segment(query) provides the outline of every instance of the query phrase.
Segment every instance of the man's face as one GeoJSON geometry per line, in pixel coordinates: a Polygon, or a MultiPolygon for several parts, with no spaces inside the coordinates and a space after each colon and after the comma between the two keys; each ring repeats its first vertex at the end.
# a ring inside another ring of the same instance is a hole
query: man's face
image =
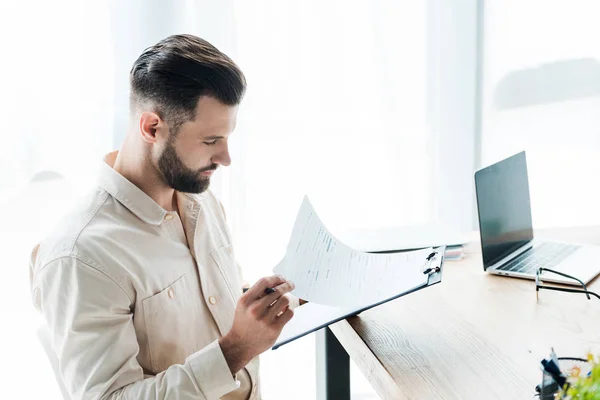
{"type": "Polygon", "coordinates": [[[202,193],[209,187],[211,174],[220,166],[229,166],[231,161],[228,148],[228,139],[236,124],[237,106],[227,106],[210,97],[202,96],[198,101],[195,120],[186,122],[181,125],[176,135],[170,134],[164,144],[162,152],[158,159],[158,167],[168,185],[177,191],[189,193],[202,193]]]}

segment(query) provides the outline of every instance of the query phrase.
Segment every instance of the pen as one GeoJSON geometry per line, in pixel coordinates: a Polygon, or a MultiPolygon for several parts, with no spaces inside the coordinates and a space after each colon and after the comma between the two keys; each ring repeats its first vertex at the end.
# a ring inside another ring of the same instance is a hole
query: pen
{"type": "MultiPolygon", "coordinates": [[[[275,292],[275,289],[270,287],[267,287],[264,292],[264,294],[269,294],[275,292]]],[[[246,293],[249,289],[250,288],[243,288],[243,293],[246,293]]]]}

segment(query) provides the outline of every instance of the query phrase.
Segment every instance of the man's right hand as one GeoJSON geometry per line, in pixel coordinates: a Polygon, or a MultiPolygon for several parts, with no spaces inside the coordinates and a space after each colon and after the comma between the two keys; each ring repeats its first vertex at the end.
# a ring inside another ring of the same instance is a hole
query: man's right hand
{"type": "Polygon", "coordinates": [[[237,304],[232,329],[218,341],[231,371],[234,375],[245,366],[254,358],[272,346],[275,342],[284,326],[293,317],[293,312],[289,307],[289,298],[284,295],[294,289],[294,285],[279,276],[263,277],[245,293],[240,298],[237,304]],[[265,295],[266,288],[273,288],[274,292],[265,295]]]}

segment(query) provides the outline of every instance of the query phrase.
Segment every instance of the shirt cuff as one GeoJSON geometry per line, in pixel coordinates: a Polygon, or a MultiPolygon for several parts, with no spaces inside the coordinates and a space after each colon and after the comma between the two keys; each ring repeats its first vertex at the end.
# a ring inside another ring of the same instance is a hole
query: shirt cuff
{"type": "Polygon", "coordinates": [[[237,390],[240,386],[240,382],[233,377],[220,347],[218,339],[201,350],[188,357],[186,361],[190,366],[197,383],[204,395],[208,399],[217,399],[232,391],[237,390]]]}

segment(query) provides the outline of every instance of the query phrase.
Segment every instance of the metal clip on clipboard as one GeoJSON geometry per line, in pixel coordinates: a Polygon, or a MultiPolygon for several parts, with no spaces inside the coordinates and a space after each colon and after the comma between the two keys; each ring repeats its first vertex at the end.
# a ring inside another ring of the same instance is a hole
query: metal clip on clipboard
{"type": "Polygon", "coordinates": [[[426,259],[426,262],[424,266],[423,273],[428,275],[428,279],[427,286],[437,283],[441,282],[441,277],[443,261],[443,256],[445,252],[445,246],[441,246],[434,249],[433,250],[426,259]]]}

